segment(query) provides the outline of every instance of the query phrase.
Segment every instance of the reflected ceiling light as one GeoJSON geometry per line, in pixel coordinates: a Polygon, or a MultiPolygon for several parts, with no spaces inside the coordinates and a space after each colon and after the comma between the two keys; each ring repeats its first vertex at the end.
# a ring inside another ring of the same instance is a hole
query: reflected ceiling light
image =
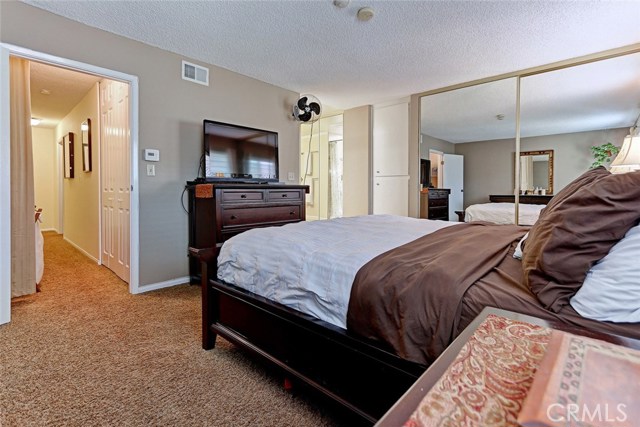
{"type": "Polygon", "coordinates": [[[361,21],[367,21],[371,20],[374,16],[374,10],[370,7],[363,7],[358,10],[357,14],[357,18],[361,21]]]}
{"type": "Polygon", "coordinates": [[[31,126],[37,126],[41,123],[41,119],[32,117],[31,120],[31,126]]]}
{"type": "Polygon", "coordinates": [[[334,7],[335,6],[339,8],[344,8],[349,5],[350,1],[351,0],[333,0],[334,7]]]}

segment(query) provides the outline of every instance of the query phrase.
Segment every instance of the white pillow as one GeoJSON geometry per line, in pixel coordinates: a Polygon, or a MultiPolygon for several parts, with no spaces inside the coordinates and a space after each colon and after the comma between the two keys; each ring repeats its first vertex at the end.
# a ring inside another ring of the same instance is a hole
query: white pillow
{"type": "Polygon", "coordinates": [[[529,234],[528,231],[519,242],[515,249],[513,256],[513,258],[515,258],[519,260],[522,260],[523,253],[522,250],[522,246],[527,238],[529,234]]]}
{"type": "Polygon", "coordinates": [[[571,305],[581,316],[601,321],[640,323],[640,225],[631,228],[621,240],[612,247],[608,254],[590,269],[582,286],[570,301],[571,305]]]}

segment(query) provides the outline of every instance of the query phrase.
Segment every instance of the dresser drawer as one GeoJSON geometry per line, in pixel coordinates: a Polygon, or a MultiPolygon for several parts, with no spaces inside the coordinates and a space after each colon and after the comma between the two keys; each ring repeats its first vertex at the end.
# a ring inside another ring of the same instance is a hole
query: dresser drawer
{"type": "Polygon", "coordinates": [[[289,222],[301,221],[301,208],[298,204],[291,206],[281,206],[255,207],[250,209],[240,208],[222,209],[222,228],[244,226],[255,224],[289,222]]]}
{"type": "Polygon", "coordinates": [[[442,207],[437,207],[431,208],[430,206],[428,213],[428,219],[437,219],[448,220],[448,207],[444,206],[442,207]]]}
{"type": "Polygon", "coordinates": [[[269,190],[267,194],[267,199],[270,201],[289,200],[293,200],[297,201],[302,200],[302,190],[269,190]]]}
{"type": "Polygon", "coordinates": [[[431,209],[431,207],[446,206],[448,205],[448,198],[444,198],[442,199],[429,199],[428,201],[428,205],[431,209]]]}
{"type": "Polygon", "coordinates": [[[449,193],[448,191],[437,190],[433,190],[429,189],[428,195],[429,199],[448,199],[449,193]]]}
{"type": "Polygon", "coordinates": [[[223,190],[221,196],[222,202],[255,202],[264,201],[265,194],[263,190],[223,190]]]}

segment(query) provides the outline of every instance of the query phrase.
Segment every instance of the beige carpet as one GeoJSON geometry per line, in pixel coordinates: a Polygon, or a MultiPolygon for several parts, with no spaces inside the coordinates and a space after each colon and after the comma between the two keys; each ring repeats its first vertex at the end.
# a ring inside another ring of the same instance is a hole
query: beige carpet
{"type": "Polygon", "coordinates": [[[60,235],[47,233],[45,240],[45,272],[40,293],[12,301],[12,323],[0,327],[0,426],[169,426],[310,426],[349,425],[355,421],[305,389],[292,393],[282,390],[282,377],[219,337],[215,350],[205,351],[200,348],[199,287],[184,285],[139,295],[129,295],[127,286],[106,268],[98,266],[63,240],[60,235]]]}

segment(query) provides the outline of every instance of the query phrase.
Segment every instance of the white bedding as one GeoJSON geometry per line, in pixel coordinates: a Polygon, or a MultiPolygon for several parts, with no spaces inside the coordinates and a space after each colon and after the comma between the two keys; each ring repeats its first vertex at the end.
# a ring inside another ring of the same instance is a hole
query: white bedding
{"type": "Polygon", "coordinates": [[[218,279],[230,283],[338,326],[346,329],[346,316],[352,283],[358,270],[369,261],[380,254],[444,227],[459,224],[452,222],[427,220],[388,215],[371,215],[291,224],[280,227],[256,228],[237,235],[224,243],[218,258],[218,279]]]}
{"type": "MultiPolygon", "coordinates": [[[[484,204],[477,204],[469,206],[465,211],[465,222],[478,221],[486,221],[498,224],[513,224],[515,217],[515,203],[486,203],[484,204]]],[[[520,203],[519,206],[519,225],[532,225],[537,221],[540,211],[547,205],[527,204],[520,203]]]]}

